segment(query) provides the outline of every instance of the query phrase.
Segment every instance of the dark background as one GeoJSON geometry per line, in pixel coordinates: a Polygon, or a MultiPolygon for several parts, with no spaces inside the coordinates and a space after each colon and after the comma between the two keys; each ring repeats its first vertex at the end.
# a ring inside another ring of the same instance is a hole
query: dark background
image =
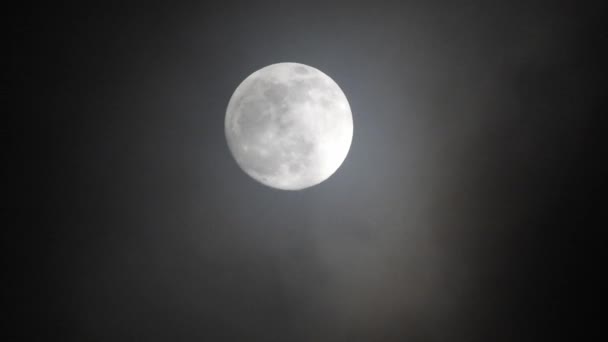
{"type": "Polygon", "coordinates": [[[121,5],[33,4],[7,12],[8,81],[8,121],[2,131],[8,147],[6,211],[17,223],[3,230],[8,275],[3,299],[16,303],[8,308],[10,340],[121,341],[536,341],[577,331],[573,324],[583,311],[570,309],[580,301],[579,255],[585,238],[596,226],[591,222],[590,191],[596,185],[591,160],[602,158],[590,129],[597,125],[601,88],[599,47],[606,44],[608,34],[599,29],[600,7],[589,4],[466,2],[387,4],[376,2],[323,5],[302,1],[295,5],[259,2],[219,3],[214,5],[125,7],[121,5]],[[265,187],[246,176],[231,157],[224,138],[224,112],[233,90],[249,73],[269,64],[289,61],[311,65],[330,75],[346,93],[353,111],[354,137],[349,155],[339,170],[326,182],[304,191],[286,192],[265,187]]]}

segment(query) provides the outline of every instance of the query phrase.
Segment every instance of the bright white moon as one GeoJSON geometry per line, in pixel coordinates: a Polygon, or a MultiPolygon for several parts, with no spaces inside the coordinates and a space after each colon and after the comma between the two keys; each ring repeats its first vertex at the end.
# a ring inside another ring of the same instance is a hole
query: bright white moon
{"type": "Polygon", "coordinates": [[[225,133],[229,148],[237,163],[249,176],[270,187],[286,190],[299,190],[321,183],[332,175],[339,167],[345,159],[351,144],[353,133],[353,124],[351,110],[346,97],[337,84],[328,76],[319,70],[306,65],[295,63],[280,63],[267,66],[251,74],[237,87],[229,102],[225,119],[225,133]]]}

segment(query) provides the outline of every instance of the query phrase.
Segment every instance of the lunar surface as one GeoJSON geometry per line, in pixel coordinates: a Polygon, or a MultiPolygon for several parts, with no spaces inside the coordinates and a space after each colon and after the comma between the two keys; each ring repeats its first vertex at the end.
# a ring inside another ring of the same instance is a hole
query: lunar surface
{"type": "Polygon", "coordinates": [[[278,63],[263,68],[248,76],[236,89],[229,102],[225,119],[225,133],[229,148],[240,168],[257,181],[274,188],[286,190],[299,190],[321,183],[332,175],[339,167],[347,156],[353,136],[353,124],[351,110],[345,94],[331,78],[319,70],[306,65],[295,63],[278,63]]]}

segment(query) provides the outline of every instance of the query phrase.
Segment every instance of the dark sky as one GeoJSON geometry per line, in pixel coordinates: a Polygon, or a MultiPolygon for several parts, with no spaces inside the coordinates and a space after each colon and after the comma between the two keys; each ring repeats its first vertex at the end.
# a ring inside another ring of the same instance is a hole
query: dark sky
{"type": "Polygon", "coordinates": [[[8,314],[19,323],[16,335],[34,340],[85,341],[539,341],[562,332],[576,312],[567,309],[574,300],[570,274],[578,267],[577,253],[585,234],[589,182],[594,143],[591,133],[600,97],[597,45],[606,43],[606,35],[599,30],[600,6],[499,2],[384,4],[377,2],[316,5],[304,0],[297,5],[257,2],[239,4],[218,1],[216,5],[148,7],[50,5],[25,7],[9,13],[9,87],[20,95],[9,98],[17,124],[2,130],[9,141],[9,189],[16,192],[5,209],[20,223],[3,234],[11,252],[7,267],[16,273],[7,282],[7,295],[18,303],[8,314]],[[245,77],[261,67],[278,62],[300,62],[318,68],[333,78],[347,95],[353,112],[354,138],[348,157],[332,178],[314,188],[294,192],[269,189],[248,177],[231,157],[224,136],[224,114],[232,92],[245,77]]]}

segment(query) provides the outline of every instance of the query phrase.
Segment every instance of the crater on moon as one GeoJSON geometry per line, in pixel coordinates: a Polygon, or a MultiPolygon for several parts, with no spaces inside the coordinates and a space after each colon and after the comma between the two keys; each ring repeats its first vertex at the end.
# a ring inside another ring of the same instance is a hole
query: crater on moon
{"type": "Polygon", "coordinates": [[[303,64],[293,63],[278,63],[263,68],[248,76],[237,88],[229,101],[225,121],[225,134],[231,152],[241,169],[254,179],[270,187],[287,190],[299,190],[318,184],[330,177],[339,167],[346,157],[352,140],[353,126],[351,110],[345,95],[336,83],[328,76],[317,69],[303,64]]]}

